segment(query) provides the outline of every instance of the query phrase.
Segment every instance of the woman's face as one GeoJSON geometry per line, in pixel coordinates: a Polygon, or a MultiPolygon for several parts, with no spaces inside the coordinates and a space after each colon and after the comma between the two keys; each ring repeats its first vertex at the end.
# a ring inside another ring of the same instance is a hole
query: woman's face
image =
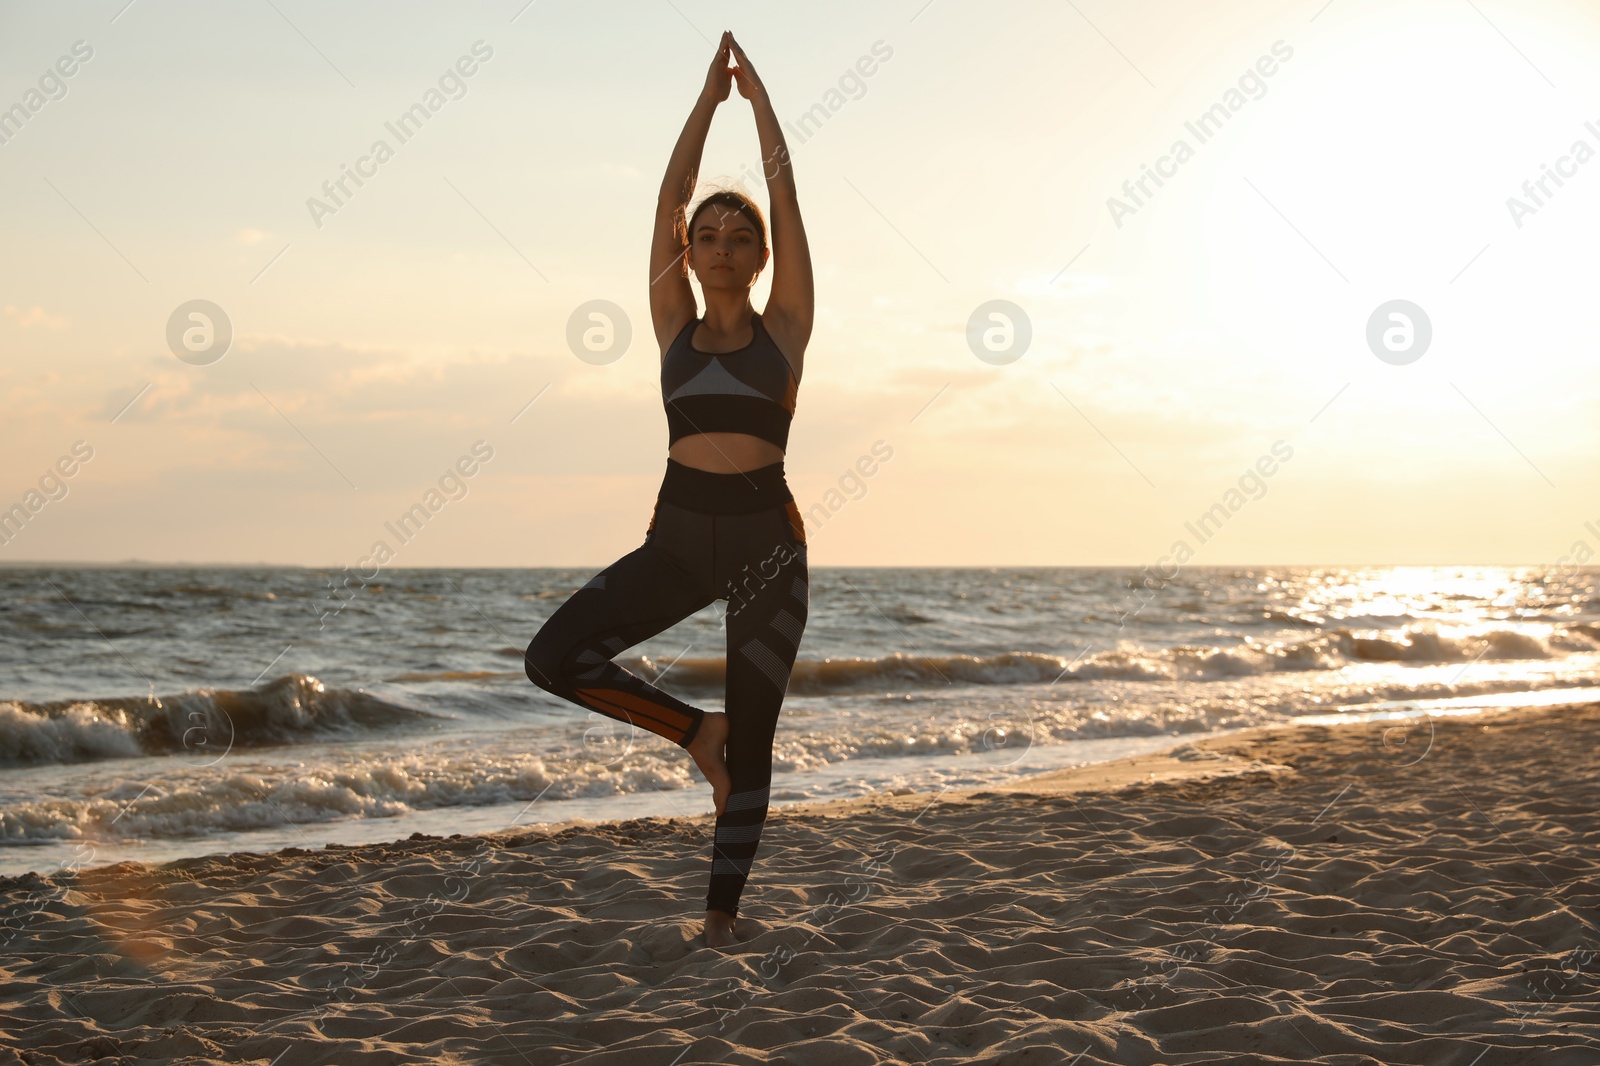
{"type": "Polygon", "coordinates": [[[701,210],[694,221],[690,241],[689,262],[703,287],[749,289],[767,260],[767,253],[762,249],[760,233],[742,211],[713,203],[701,210]]]}

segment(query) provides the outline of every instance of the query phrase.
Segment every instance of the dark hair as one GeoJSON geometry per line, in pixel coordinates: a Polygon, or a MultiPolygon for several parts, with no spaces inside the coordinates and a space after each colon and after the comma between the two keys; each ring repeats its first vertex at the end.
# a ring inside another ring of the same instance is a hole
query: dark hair
{"type": "Polygon", "coordinates": [[[688,220],[685,239],[692,242],[695,222],[700,212],[709,206],[715,205],[733,209],[742,213],[754,226],[760,236],[762,253],[767,252],[767,235],[765,222],[760,207],[740,190],[724,188],[710,193],[695,207],[688,220]]]}

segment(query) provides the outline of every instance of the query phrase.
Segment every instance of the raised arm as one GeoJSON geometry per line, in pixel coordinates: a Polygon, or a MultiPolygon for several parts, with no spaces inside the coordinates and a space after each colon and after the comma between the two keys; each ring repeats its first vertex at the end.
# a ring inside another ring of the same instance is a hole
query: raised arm
{"type": "Polygon", "coordinates": [[[779,123],[765,88],[740,45],[729,37],[738,66],[733,72],[741,95],[751,102],[757,128],[770,202],[769,213],[771,230],[773,275],[770,293],[762,318],[795,366],[796,377],[812,330],[814,311],[814,284],[810,253],[798,203],[792,161],[779,123]]]}
{"type": "Polygon", "coordinates": [[[697,305],[688,277],[686,208],[693,195],[706,138],[717,106],[728,97],[731,88],[730,53],[732,35],[725,31],[707,75],[707,79],[673,150],[658,196],[651,249],[649,298],[654,329],[663,354],[681,329],[696,315],[697,305]]]}

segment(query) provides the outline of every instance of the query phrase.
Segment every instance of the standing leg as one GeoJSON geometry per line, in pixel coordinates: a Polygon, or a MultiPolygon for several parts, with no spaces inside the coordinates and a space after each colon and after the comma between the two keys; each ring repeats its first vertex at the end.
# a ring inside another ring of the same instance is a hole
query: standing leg
{"type": "Polygon", "coordinates": [[[727,541],[739,544],[740,570],[728,575],[726,702],[729,725],[726,761],[731,780],[729,799],[716,824],[707,908],[735,915],[762,833],[768,809],[776,724],[808,615],[809,579],[803,533],[785,508],[750,516],[719,517],[717,528],[719,568],[727,541]]]}

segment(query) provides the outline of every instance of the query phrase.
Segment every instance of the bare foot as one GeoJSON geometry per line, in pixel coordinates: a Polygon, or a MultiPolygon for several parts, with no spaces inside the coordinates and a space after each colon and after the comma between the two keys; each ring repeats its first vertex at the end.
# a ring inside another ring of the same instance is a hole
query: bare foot
{"type": "Polygon", "coordinates": [[[706,945],[712,948],[719,948],[736,943],[735,927],[736,917],[723,911],[709,909],[705,912],[704,937],[706,945]]]}
{"type": "Polygon", "coordinates": [[[726,712],[707,712],[694,739],[686,748],[712,788],[715,809],[718,816],[722,816],[731,786],[731,780],[724,758],[724,750],[729,734],[729,727],[726,712]]]}

